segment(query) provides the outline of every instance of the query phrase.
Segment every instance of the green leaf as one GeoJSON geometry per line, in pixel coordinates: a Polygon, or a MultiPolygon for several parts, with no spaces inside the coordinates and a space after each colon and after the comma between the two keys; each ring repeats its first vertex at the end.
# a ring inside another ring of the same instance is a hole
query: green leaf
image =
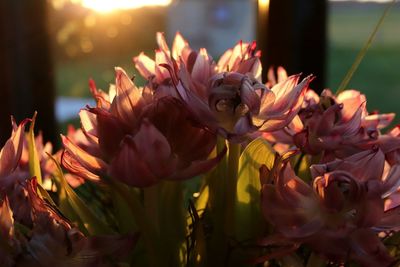
{"type": "Polygon", "coordinates": [[[42,177],[41,173],[40,162],[36,146],[34,133],[34,129],[37,113],[35,110],[30,126],[28,134],[28,142],[29,164],[29,168],[30,174],[32,177],[36,177],[38,184],[38,192],[39,196],[48,200],[51,205],[55,206],[57,206],[56,205],[48,193],[42,186],[42,177]]]}
{"type": "Polygon", "coordinates": [[[93,213],[76,193],[69,185],[66,180],[63,174],[61,167],[55,158],[48,154],[48,155],[53,161],[57,165],[57,170],[56,175],[59,180],[60,186],[60,198],[62,197],[65,204],[68,203],[73,211],[79,218],[83,224],[89,234],[94,235],[108,234],[112,234],[113,232],[108,226],[93,213]]]}
{"type": "Polygon", "coordinates": [[[259,176],[259,169],[263,164],[270,168],[272,168],[275,156],[275,154],[268,142],[260,138],[251,142],[244,150],[239,160],[239,168],[236,195],[235,211],[236,219],[236,237],[239,241],[252,238],[262,233],[262,225],[264,225],[260,209],[260,194],[261,186],[259,176]]]}
{"type": "Polygon", "coordinates": [[[40,166],[40,162],[37,151],[35,142],[34,129],[37,114],[36,110],[33,116],[32,121],[30,125],[28,136],[28,140],[29,160],[29,166],[30,174],[31,176],[35,176],[37,180],[40,185],[42,184],[42,178],[40,166]]]}

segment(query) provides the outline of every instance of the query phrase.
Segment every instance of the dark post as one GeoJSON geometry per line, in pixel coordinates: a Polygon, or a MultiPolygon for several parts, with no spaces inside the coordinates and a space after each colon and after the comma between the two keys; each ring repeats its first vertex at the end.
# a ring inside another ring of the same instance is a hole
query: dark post
{"type": "MultiPolygon", "coordinates": [[[[319,92],[324,88],[325,80],[326,44],[326,36],[327,0],[269,0],[269,11],[267,23],[259,10],[258,21],[258,36],[260,48],[263,52],[262,60],[265,74],[270,66],[276,67],[282,66],[287,70],[289,74],[293,74],[302,72],[304,75],[313,74],[317,76],[316,80],[312,84],[312,88],[319,92]]],[[[267,0],[258,0],[259,5],[267,0]]]]}
{"type": "Polygon", "coordinates": [[[10,124],[10,116],[14,115],[18,123],[25,118],[31,117],[36,109],[38,111],[37,128],[42,130],[44,134],[44,138],[53,142],[57,139],[56,132],[57,132],[54,114],[54,99],[55,95],[54,84],[54,76],[51,57],[49,38],[47,28],[47,0],[26,0],[22,1],[4,0],[0,3],[0,75],[1,79],[0,94],[2,104],[0,106],[0,144],[3,144],[10,134],[11,129],[10,124]]]}

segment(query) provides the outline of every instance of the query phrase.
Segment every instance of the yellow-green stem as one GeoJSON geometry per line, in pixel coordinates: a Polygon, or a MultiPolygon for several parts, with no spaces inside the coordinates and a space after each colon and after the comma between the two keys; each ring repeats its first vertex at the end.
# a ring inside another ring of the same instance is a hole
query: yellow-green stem
{"type": "Polygon", "coordinates": [[[144,207],[148,218],[155,227],[158,234],[160,232],[160,228],[159,221],[160,223],[159,212],[159,199],[158,195],[160,190],[159,189],[159,185],[156,185],[143,189],[144,199],[144,207]]]}
{"type": "Polygon", "coordinates": [[[326,265],[326,261],[317,254],[313,252],[310,256],[307,263],[306,267],[325,267],[326,265]]]}
{"type": "Polygon", "coordinates": [[[133,214],[141,235],[144,241],[145,246],[148,254],[148,259],[150,266],[154,267],[163,266],[162,263],[163,255],[161,255],[163,250],[158,246],[159,237],[155,228],[152,222],[148,218],[142,204],[139,199],[137,194],[124,185],[119,183],[114,182],[111,186],[117,191],[120,195],[129,205],[133,214]]]}
{"type": "Polygon", "coordinates": [[[235,227],[234,217],[235,219],[234,213],[234,209],[236,194],[237,181],[238,173],[238,166],[241,150],[241,144],[229,143],[228,150],[228,167],[226,179],[226,196],[225,203],[226,201],[225,214],[225,219],[224,224],[227,236],[233,236],[235,227]]]}

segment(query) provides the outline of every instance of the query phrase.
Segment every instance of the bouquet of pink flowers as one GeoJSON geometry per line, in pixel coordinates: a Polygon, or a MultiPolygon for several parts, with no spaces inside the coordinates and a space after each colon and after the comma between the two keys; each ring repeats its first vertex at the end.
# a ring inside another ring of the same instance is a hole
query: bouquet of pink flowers
{"type": "Polygon", "coordinates": [[[63,151],[53,152],[50,143],[43,144],[41,135],[34,137],[35,116],[18,124],[12,119],[12,134],[0,152],[0,261],[2,266],[80,266],[299,266],[315,267],[330,266],[398,266],[400,257],[400,127],[380,132],[391,124],[395,114],[367,113],[365,95],[355,90],[345,90],[336,94],[326,89],[318,96],[310,87],[315,76],[288,75],[283,68],[271,69],[266,80],[262,80],[260,56],[255,44],[241,42],[224,53],[218,61],[214,61],[204,48],[196,52],[178,32],[170,49],[162,33],[157,35],[158,48],[154,60],[142,53],[133,59],[136,69],[147,81],[144,87],[138,87],[122,68],[115,68],[116,80],[107,93],[97,88],[94,81],[90,81],[90,89],[97,106],[87,106],[80,111],[81,129],[70,128],[62,137],[63,151]],[[25,134],[25,127],[29,123],[29,131],[25,134]]]}

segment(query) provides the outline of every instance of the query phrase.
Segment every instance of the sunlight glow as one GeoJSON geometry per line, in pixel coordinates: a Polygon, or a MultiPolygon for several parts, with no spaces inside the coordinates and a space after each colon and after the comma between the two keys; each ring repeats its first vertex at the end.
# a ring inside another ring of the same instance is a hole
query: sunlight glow
{"type": "Polygon", "coordinates": [[[80,0],[82,6],[99,12],[106,13],[111,12],[117,10],[130,9],[139,8],[147,6],[166,6],[170,4],[172,0],[80,0]]]}

